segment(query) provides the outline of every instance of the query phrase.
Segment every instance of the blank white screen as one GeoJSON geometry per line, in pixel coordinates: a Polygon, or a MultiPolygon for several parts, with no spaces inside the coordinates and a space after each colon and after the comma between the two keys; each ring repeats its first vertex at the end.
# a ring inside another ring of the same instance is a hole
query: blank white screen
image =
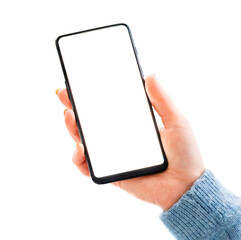
{"type": "Polygon", "coordinates": [[[145,93],[138,67],[129,35],[128,30],[124,25],[120,25],[114,27],[97,30],[69,36],[60,39],[59,44],[79,118],[88,150],[89,155],[95,177],[101,177],[138,169],[159,165],[163,163],[163,156],[145,93]]]}

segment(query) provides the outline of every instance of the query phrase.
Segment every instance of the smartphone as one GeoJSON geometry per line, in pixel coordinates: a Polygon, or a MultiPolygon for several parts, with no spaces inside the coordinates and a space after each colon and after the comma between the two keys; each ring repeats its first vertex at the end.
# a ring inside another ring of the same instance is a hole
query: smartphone
{"type": "Polygon", "coordinates": [[[65,79],[65,83],[75,116],[76,121],[81,140],[84,146],[85,155],[92,180],[98,184],[113,182],[160,172],[167,168],[167,159],[162,144],[156,121],[151,104],[145,89],[144,77],[130,28],[127,24],[120,23],[67,34],[59,36],[56,40],[56,46],[65,79]]]}

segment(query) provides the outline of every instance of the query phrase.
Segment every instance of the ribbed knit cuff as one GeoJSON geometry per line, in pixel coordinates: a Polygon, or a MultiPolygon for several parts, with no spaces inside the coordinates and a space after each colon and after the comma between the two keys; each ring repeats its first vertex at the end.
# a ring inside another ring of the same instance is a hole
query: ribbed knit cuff
{"type": "MultiPolygon", "coordinates": [[[[206,170],[200,178],[196,180],[191,189],[184,194],[180,200],[176,203],[167,211],[162,213],[160,217],[161,220],[171,233],[178,239],[206,239],[207,236],[212,236],[216,232],[224,228],[228,218],[227,213],[235,217],[234,208],[233,210],[230,204],[232,196],[217,180],[210,170],[206,170]]],[[[234,220],[232,216],[232,222],[234,220]]]]}

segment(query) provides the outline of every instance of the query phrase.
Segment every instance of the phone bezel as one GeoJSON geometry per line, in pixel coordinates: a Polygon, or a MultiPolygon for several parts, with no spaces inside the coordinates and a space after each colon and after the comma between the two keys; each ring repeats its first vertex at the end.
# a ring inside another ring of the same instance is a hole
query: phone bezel
{"type": "Polygon", "coordinates": [[[157,173],[164,171],[168,167],[168,163],[164,149],[162,143],[159,131],[151,103],[148,97],[145,87],[144,77],[140,63],[138,57],[137,51],[134,42],[132,34],[130,28],[127,24],[123,23],[119,23],[115,24],[99,27],[85,30],[71,33],[67,34],[61,35],[55,40],[57,50],[61,65],[65,80],[65,82],[69,98],[74,112],[77,125],[81,140],[84,146],[86,159],[92,180],[96,183],[101,184],[107,183],[124,180],[128,179],[147,175],[157,173]],[[61,38],[66,37],[73,35],[85,33],[90,31],[94,31],[112,27],[121,26],[121,25],[126,27],[128,31],[130,39],[134,53],[138,67],[145,92],[151,114],[158,138],[161,149],[163,156],[164,161],[162,164],[145,168],[138,169],[126,172],[110,175],[102,177],[96,177],[93,170],[91,161],[89,157],[88,150],[85,140],[83,131],[80,122],[72,93],[70,84],[68,78],[67,72],[65,67],[63,58],[61,52],[59,43],[61,38]]]}

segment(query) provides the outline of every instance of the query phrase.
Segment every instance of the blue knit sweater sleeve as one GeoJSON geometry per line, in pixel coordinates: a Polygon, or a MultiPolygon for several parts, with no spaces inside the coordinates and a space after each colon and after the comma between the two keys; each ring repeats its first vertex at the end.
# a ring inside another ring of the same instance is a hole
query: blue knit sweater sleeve
{"type": "Polygon", "coordinates": [[[210,170],[206,170],[200,178],[196,180],[191,189],[185,193],[179,201],[172,206],[169,210],[162,213],[160,219],[169,230],[177,239],[192,240],[202,240],[206,239],[215,240],[223,240],[230,239],[241,240],[241,199],[223,187],[210,170]]]}

